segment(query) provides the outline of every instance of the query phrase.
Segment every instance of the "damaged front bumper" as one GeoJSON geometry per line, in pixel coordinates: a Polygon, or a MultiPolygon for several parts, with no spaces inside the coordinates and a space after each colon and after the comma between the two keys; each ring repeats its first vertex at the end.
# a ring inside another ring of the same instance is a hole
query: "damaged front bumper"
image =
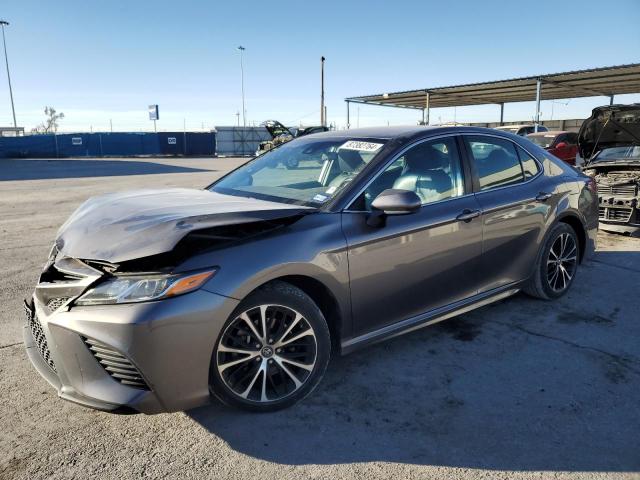
{"type": "Polygon", "coordinates": [[[59,397],[91,408],[118,413],[140,412],[149,414],[183,410],[205,404],[209,401],[209,367],[215,342],[224,323],[237,304],[237,300],[200,290],[181,296],[159,301],[142,303],[78,307],[69,302],[42,302],[42,294],[36,288],[36,294],[25,305],[27,320],[23,333],[27,353],[35,368],[57,390],[59,397]]]}
{"type": "Polygon", "coordinates": [[[602,230],[628,234],[635,234],[640,233],[640,198],[635,184],[631,183],[623,185],[614,185],[598,184],[599,204],[599,223],[602,230]]]}

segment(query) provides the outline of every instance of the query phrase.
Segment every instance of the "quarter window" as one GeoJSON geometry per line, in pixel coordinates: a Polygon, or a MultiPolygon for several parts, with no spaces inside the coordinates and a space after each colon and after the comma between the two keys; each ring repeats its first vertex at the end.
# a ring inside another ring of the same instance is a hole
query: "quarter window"
{"type": "Polygon", "coordinates": [[[510,141],[492,137],[472,136],[465,137],[470,152],[473,158],[478,176],[481,190],[487,190],[521,182],[524,178],[523,171],[518,158],[514,144],[510,141]]]}
{"type": "Polygon", "coordinates": [[[517,147],[518,153],[520,159],[525,179],[528,179],[533,177],[537,174],[539,170],[537,162],[533,158],[532,156],[527,153],[523,148],[517,147]]]}

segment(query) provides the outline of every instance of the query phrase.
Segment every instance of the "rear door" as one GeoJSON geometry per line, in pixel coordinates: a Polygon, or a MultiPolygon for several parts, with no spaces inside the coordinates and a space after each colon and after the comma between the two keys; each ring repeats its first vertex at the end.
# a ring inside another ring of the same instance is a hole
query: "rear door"
{"type": "Polygon", "coordinates": [[[474,183],[475,195],[482,211],[483,243],[483,251],[480,270],[483,280],[480,293],[526,279],[530,274],[538,249],[538,241],[542,234],[546,218],[549,210],[548,203],[552,193],[547,191],[548,185],[537,161],[523,149],[510,140],[501,137],[486,135],[463,135],[466,151],[474,172],[474,183]]]}

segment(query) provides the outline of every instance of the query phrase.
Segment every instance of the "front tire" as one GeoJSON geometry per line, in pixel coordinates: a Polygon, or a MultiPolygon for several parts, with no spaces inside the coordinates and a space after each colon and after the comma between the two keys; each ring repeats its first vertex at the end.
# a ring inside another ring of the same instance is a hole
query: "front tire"
{"type": "Polygon", "coordinates": [[[327,323],[321,311],[309,296],[293,285],[278,281],[265,285],[248,296],[235,310],[225,325],[215,347],[210,367],[210,388],[213,394],[228,405],[256,412],[274,411],[291,406],[304,398],[317,386],[324,374],[330,357],[331,342],[327,323]]]}
{"type": "Polygon", "coordinates": [[[580,255],[578,238],[575,231],[569,224],[559,223],[552,228],[545,241],[536,261],[534,274],[524,288],[524,292],[533,297],[547,300],[559,298],[569,290],[576,276],[580,255]]]}

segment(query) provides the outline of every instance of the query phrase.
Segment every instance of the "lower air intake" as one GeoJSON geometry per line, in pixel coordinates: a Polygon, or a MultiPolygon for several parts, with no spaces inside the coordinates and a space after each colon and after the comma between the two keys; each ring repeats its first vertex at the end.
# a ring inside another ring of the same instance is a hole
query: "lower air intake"
{"type": "Polygon", "coordinates": [[[42,326],[35,313],[29,313],[27,321],[36,345],[40,354],[49,367],[54,372],[56,372],[56,367],[51,357],[46,338],[42,326]]]}
{"type": "Polygon", "coordinates": [[[87,338],[83,338],[85,343],[96,359],[112,378],[124,385],[146,390],[150,390],[147,384],[136,367],[132,364],[128,358],[110,347],[95,340],[87,338]]]}

